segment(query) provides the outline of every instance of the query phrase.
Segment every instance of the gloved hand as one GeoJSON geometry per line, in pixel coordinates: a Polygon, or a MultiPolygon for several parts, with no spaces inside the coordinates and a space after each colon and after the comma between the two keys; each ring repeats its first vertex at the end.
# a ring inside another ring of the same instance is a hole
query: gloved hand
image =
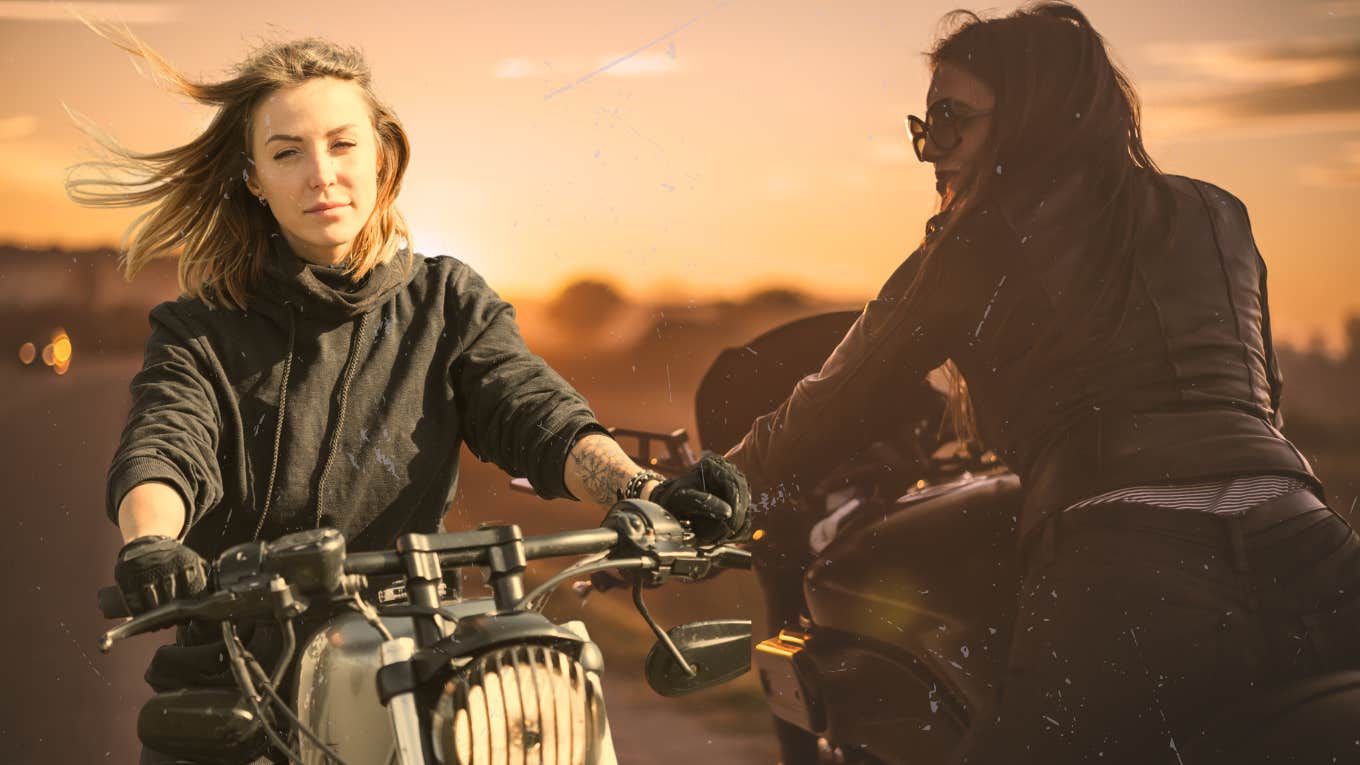
{"type": "Polygon", "coordinates": [[[662,482],[653,489],[648,499],[663,507],[678,519],[689,523],[699,544],[718,544],[742,539],[749,531],[749,508],[751,496],[747,481],[735,465],[718,455],[706,453],[689,473],[662,482]]]}
{"type": "Polygon", "coordinates": [[[137,538],[125,544],[118,554],[114,569],[114,577],[130,613],[136,615],[165,604],[176,598],[191,597],[201,592],[207,585],[207,568],[203,559],[194,551],[173,538],[153,535],[137,538]]]}

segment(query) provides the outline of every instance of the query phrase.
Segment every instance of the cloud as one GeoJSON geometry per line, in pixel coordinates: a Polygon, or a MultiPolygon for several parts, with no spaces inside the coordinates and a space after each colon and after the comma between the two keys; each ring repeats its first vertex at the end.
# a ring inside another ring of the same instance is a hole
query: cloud
{"type": "Polygon", "coordinates": [[[1196,45],[1154,46],[1147,51],[1154,60],[1179,69],[1197,81],[1198,87],[1180,88],[1167,101],[1169,106],[1193,109],[1205,116],[1214,113],[1231,118],[1253,118],[1360,111],[1360,39],[1284,41],[1267,45],[1214,43],[1196,45]]]}
{"type": "MultiPolygon", "coordinates": [[[[654,52],[634,55],[620,61],[603,72],[607,76],[630,77],[662,76],[678,73],[682,68],[678,59],[673,52],[654,52]]],[[[601,57],[600,66],[619,59],[618,55],[601,57]]]]}
{"type": "Polygon", "coordinates": [[[546,69],[546,62],[539,62],[525,58],[506,58],[499,61],[493,69],[493,75],[499,79],[523,79],[543,76],[542,72],[546,69]]]}
{"type": "Polygon", "coordinates": [[[1360,0],[1326,0],[1313,3],[1313,9],[1318,16],[1340,19],[1360,18],[1360,0]]]}
{"type": "MultiPolygon", "coordinates": [[[[1333,133],[1350,137],[1328,161],[1300,166],[1297,177],[1304,186],[1329,189],[1360,188],[1360,143],[1352,139],[1360,127],[1360,38],[1286,40],[1270,44],[1221,43],[1153,48],[1151,56],[1188,74],[1194,84],[1164,89],[1150,88],[1149,95],[1156,106],[1147,111],[1155,132],[1168,137],[1221,136],[1281,138],[1288,135],[1333,133]]],[[[1360,0],[1314,4],[1334,16],[1360,17],[1360,0]]]]}
{"type": "Polygon", "coordinates": [[[722,0],[715,5],[617,59],[608,60],[601,66],[581,76],[574,81],[559,87],[545,94],[544,99],[548,100],[588,82],[596,76],[618,68],[632,59],[642,56],[644,52],[663,42],[667,43],[665,50],[666,57],[671,60],[665,71],[674,71],[668,67],[677,67],[675,42],[673,38],[682,31],[729,4],[733,0],[722,0]]]}
{"type": "Polygon", "coordinates": [[[674,53],[673,47],[664,51],[638,54],[626,57],[615,55],[600,56],[592,63],[583,58],[560,58],[553,61],[516,57],[504,58],[497,62],[493,69],[493,76],[499,79],[537,79],[562,78],[566,73],[579,71],[584,69],[597,70],[600,75],[618,77],[650,77],[672,75],[684,71],[684,67],[674,53]]]}
{"type": "Polygon", "coordinates": [[[1341,76],[1304,84],[1260,88],[1245,92],[1223,95],[1214,104],[1219,111],[1228,117],[1260,118],[1277,116],[1338,114],[1360,112],[1360,71],[1341,76]]]}
{"type": "Polygon", "coordinates": [[[28,137],[36,132],[37,121],[35,115],[24,114],[7,117],[0,117],[0,141],[16,140],[28,137]]]}
{"type": "Polygon", "coordinates": [[[1360,142],[1351,141],[1346,143],[1341,156],[1332,162],[1324,165],[1317,164],[1304,166],[1301,170],[1301,179],[1304,184],[1311,187],[1332,189],[1341,188],[1360,188],[1360,142]]]}
{"type": "Polygon", "coordinates": [[[1149,46],[1147,52],[1156,61],[1205,78],[1221,82],[1256,85],[1267,84],[1303,84],[1321,81],[1355,71],[1360,60],[1360,40],[1300,41],[1277,42],[1269,45],[1236,43],[1160,44],[1149,46]]]}
{"type": "Polygon", "coordinates": [[[35,21],[79,22],[79,17],[123,22],[131,24],[156,24],[168,22],[179,16],[179,9],[165,3],[139,2],[117,3],[75,2],[63,3],[17,0],[0,0],[0,20],[35,21]]]}
{"type": "Polygon", "coordinates": [[[1212,135],[1267,135],[1318,132],[1350,131],[1360,128],[1360,39],[1335,38],[1327,39],[1303,39],[1273,43],[1207,43],[1196,45],[1154,46],[1147,50],[1153,60],[1178,72],[1177,82],[1145,82],[1144,91],[1150,107],[1147,111],[1151,134],[1169,138],[1212,135]]]}

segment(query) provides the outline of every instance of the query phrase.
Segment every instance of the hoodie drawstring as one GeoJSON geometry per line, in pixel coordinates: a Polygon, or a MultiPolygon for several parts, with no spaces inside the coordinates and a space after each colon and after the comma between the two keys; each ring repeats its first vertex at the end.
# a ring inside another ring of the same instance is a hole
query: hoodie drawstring
{"type": "Polygon", "coordinates": [[[280,452],[281,436],[284,424],[289,377],[295,348],[296,326],[291,304],[288,308],[289,330],[288,347],[280,387],[279,400],[271,464],[264,506],[257,523],[252,540],[258,540],[271,506],[280,452]]]}
{"type": "Polygon", "coordinates": [[[337,419],[323,464],[323,468],[316,490],[316,508],[315,517],[316,527],[320,528],[324,511],[324,487],[338,448],[345,420],[348,392],[358,365],[359,346],[365,336],[370,313],[361,315],[353,335],[349,354],[342,381],[337,419]]]}

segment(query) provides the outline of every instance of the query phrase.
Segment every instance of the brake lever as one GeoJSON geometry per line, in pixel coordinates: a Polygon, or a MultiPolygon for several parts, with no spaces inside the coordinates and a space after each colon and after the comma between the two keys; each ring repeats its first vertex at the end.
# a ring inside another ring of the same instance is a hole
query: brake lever
{"type": "Polygon", "coordinates": [[[659,574],[666,577],[674,576],[694,581],[707,577],[716,569],[738,569],[749,570],[752,566],[751,554],[743,549],[727,546],[721,546],[710,550],[705,550],[665,553],[658,556],[663,562],[659,574]]]}
{"type": "Polygon", "coordinates": [[[748,570],[752,569],[752,554],[747,550],[727,545],[723,545],[710,553],[709,558],[715,567],[748,570]]]}
{"type": "Polygon", "coordinates": [[[239,597],[231,591],[221,591],[202,599],[193,601],[176,600],[128,619],[119,625],[104,632],[98,640],[99,651],[107,654],[111,649],[114,642],[138,635],[171,627],[177,624],[199,616],[205,604],[212,602],[213,610],[220,611],[228,604],[235,604],[239,597]]]}

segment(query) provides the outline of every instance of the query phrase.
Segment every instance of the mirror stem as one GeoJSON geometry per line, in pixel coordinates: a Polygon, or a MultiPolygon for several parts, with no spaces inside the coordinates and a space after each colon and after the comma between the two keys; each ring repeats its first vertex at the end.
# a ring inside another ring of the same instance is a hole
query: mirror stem
{"type": "Polygon", "coordinates": [[[666,648],[689,678],[695,677],[698,673],[687,661],[666,632],[662,630],[649,613],[643,601],[642,594],[642,577],[638,575],[634,578],[633,593],[633,600],[637,609],[659,640],[666,648]]]}

